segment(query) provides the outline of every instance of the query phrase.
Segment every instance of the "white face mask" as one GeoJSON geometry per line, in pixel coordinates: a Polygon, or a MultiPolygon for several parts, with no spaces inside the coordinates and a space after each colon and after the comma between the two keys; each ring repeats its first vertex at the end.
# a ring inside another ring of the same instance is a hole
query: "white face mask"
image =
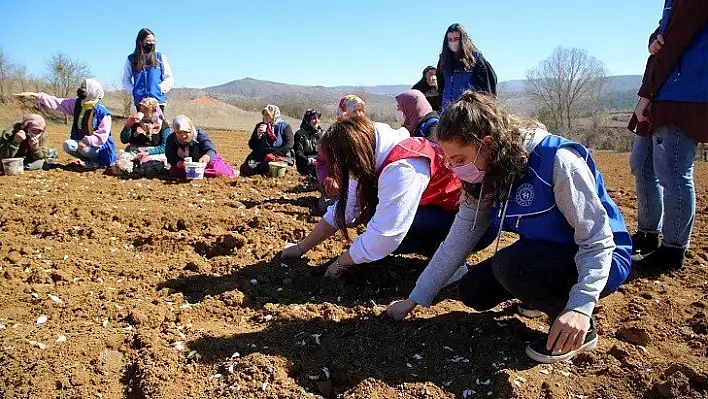
{"type": "Polygon", "coordinates": [[[399,124],[403,125],[405,121],[405,116],[401,110],[397,110],[396,113],[396,119],[399,124]]]}
{"type": "Polygon", "coordinates": [[[451,51],[456,53],[459,51],[460,47],[460,42],[452,42],[448,41],[448,47],[449,47],[451,51]]]}

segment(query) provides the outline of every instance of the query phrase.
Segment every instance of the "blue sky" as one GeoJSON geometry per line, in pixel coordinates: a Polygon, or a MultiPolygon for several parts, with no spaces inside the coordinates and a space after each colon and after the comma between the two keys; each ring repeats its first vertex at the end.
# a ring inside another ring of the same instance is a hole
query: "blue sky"
{"type": "Polygon", "coordinates": [[[150,27],[158,37],[157,49],[166,54],[174,71],[176,87],[206,87],[245,77],[308,85],[348,85],[413,84],[418,80],[425,65],[436,63],[445,30],[451,23],[460,22],[467,28],[473,40],[497,71],[500,81],[523,78],[526,70],[545,58],[558,46],[583,48],[604,62],[612,74],[642,74],[647,54],[647,37],[658,24],[663,0],[477,0],[438,2],[413,0],[295,1],[174,0],[148,3],[143,7],[133,7],[134,1],[99,1],[85,4],[38,0],[0,0],[3,18],[0,28],[0,46],[13,61],[27,65],[30,71],[42,74],[45,62],[53,52],[63,51],[87,64],[95,75],[106,87],[119,82],[127,54],[132,52],[136,34],[141,27],[150,27]]]}

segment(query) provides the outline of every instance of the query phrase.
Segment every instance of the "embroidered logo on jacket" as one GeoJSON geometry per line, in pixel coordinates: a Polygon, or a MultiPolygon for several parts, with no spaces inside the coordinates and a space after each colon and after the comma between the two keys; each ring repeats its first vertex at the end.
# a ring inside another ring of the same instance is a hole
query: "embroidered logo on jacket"
{"type": "Polygon", "coordinates": [[[517,188],[515,196],[515,200],[520,206],[527,207],[531,205],[533,201],[534,197],[534,189],[532,185],[528,183],[524,183],[517,188]]]}

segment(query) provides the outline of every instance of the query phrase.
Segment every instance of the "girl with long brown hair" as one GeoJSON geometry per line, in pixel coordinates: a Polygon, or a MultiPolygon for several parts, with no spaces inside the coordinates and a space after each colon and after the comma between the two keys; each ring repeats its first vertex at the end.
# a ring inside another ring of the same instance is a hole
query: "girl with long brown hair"
{"type": "Polygon", "coordinates": [[[142,99],[151,97],[157,99],[163,113],[167,100],[166,94],[174,85],[174,77],[170,66],[165,55],[156,51],[156,39],[154,34],[149,28],[143,28],[138,32],[133,53],[128,56],[124,70],[123,84],[126,91],[132,94],[136,110],[142,99]]]}
{"type": "Polygon", "coordinates": [[[449,234],[421,275],[408,299],[391,304],[387,312],[395,319],[403,318],[418,305],[429,306],[443,285],[470,253],[481,250],[498,240],[502,231],[517,233],[521,240],[496,252],[492,257],[470,267],[459,283],[460,297],[465,304],[479,311],[490,309],[515,297],[525,305],[547,314],[552,325],[547,336],[527,346],[526,353],[534,360],[548,363],[570,359],[577,351],[593,349],[598,342],[592,314],[599,298],[614,292],[628,277],[631,267],[631,241],[621,214],[605,189],[603,179],[588,150],[579,144],[547,132],[541,124],[512,117],[488,95],[468,91],[442,114],[438,130],[438,138],[457,175],[464,183],[465,198],[449,234]]]}
{"type": "Polygon", "coordinates": [[[352,242],[351,247],[329,266],[326,276],[336,278],[350,265],[372,262],[394,253],[416,253],[431,256],[445,237],[453,221],[462,186],[450,169],[441,148],[422,138],[411,138],[405,129],[395,130],[385,124],[372,122],[361,115],[341,120],[332,125],[323,136],[320,143],[321,152],[328,168],[328,175],[337,179],[339,188],[339,200],[331,206],[312,232],[302,241],[283,250],[283,258],[298,258],[339,230],[349,240],[347,226],[363,223],[367,225],[366,231],[352,242]]]}
{"type": "Polygon", "coordinates": [[[456,101],[465,90],[481,91],[496,95],[497,78],[494,70],[491,65],[473,43],[464,27],[456,23],[447,28],[443,42],[437,69],[438,90],[442,95],[442,106],[443,110],[456,101]]]}

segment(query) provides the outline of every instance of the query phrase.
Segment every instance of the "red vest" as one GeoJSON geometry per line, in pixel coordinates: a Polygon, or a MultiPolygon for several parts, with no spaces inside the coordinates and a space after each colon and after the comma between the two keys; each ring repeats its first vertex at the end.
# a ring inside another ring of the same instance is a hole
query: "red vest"
{"type": "Polygon", "coordinates": [[[420,202],[420,206],[438,206],[448,210],[452,210],[457,211],[462,188],[461,182],[452,171],[441,147],[424,138],[417,137],[413,137],[404,140],[397,144],[386,157],[377,173],[377,179],[385,167],[393,162],[404,159],[422,157],[430,160],[430,180],[423,194],[420,202]]]}

